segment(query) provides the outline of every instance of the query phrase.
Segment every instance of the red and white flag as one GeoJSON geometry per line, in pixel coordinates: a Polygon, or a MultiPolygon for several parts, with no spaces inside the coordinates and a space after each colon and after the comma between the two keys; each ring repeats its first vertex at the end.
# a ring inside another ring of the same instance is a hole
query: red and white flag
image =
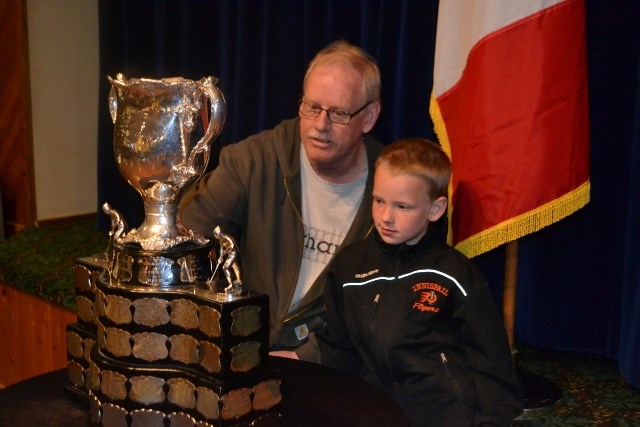
{"type": "Polygon", "coordinates": [[[439,141],[451,157],[453,168],[450,196],[450,243],[468,256],[472,257],[541,229],[571,214],[588,203],[590,195],[588,109],[584,1],[580,0],[447,0],[440,1],[434,67],[434,83],[430,111],[439,141]]]}

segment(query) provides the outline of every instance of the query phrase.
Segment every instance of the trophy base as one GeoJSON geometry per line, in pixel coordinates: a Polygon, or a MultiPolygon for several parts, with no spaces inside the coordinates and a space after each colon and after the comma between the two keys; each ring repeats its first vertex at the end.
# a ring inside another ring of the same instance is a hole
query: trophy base
{"type": "Polygon", "coordinates": [[[102,354],[95,347],[92,355],[96,368],[90,371],[89,383],[99,382],[100,386],[93,390],[88,398],[90,421],[95,425],[106,427],[120,426],[164,425],[217,426],[221,427],[242,425],[261,426],[279,426],[282,396],[280,390],[281,381],[275,369],[267,366],[231,379],[221,380],[186,369],[174,369],[170,367],[124,364],[102,354]]]}
{"type": "Polygon", "coordinates": [[[198,281],[192,286],[164,288],[125,284],[114,280],[103,270],[104,264],[91,258],[77,260],[75,270],[78,322],[67,327],[67,347],[69,355],[67,391],[73,398],[88,404],[91,423],[103,427],[150,425],[176,426],[221,427],[242,425],[263,426],[279,425],[281,414],[281,380],[277,371],[270,366],[268,356],[269,305],[267,295],[251,291],[236,295],[225,294],[206,281],[198,281]]]}
{"type": "Polygon", "coordinates": [[[164,289],[193,287],[197,282],[205,280],[211,275],[211,257],[213,253],[214,244],[210,243],[201,245],[190,242],[185,242],[170,249],[161,251],[147,250],[136,244],[117,245],[114,250],[114,263],[109,275],[110,279],[118,285],[151,288],[160,288],[164,289]]]}

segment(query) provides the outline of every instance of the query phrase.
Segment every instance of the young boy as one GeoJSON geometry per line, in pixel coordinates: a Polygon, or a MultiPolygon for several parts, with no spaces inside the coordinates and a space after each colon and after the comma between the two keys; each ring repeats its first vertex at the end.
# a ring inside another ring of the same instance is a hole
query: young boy
{"type": "Polygon", "coordinates": [[[422,139],[404,139],[388,145],[375,164],[372,213],[376,231],[365,240],[346,246],[335,258],[325,290],[327,313],[326,325],[292,356],[320,363],[354,373],[385,390],[403,409],[412,426],[463,426],[482,425],[509,426],[522,409],[520,388],[514,368],[503,324],[486,283],[466,257],[442,242],[439,235],[428,227],[443,216],[447,207],[447,191],[451,170],[449,158],[434,142],[422,139]]]}

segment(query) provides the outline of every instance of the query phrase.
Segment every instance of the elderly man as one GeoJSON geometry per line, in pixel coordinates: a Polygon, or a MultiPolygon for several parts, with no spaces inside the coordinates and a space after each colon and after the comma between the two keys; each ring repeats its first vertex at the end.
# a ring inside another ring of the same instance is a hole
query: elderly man
{"type": "Polygon", "coordinates": [[[298,118],[283,121],[275,127],[223,148],[218,167],[202,178],[198,184],[185,195],[180,205],[180,217],[186,227],[210,237],[216,225],[237,238],[241,253],[243,281],[246,287],[267,294],[270,299],[270,343],[275,348],[295,348],[305,342],[308,334],[322,325],[324,273],[333,256],[342,245],[364,238],[371,231],[371,171],[382,145],[368,134],[374,126],[380,113],[380,73],[375,61],[361,49],[344,41],[337,41],[322,49],[310,63],[304,78],[298,118]]]}

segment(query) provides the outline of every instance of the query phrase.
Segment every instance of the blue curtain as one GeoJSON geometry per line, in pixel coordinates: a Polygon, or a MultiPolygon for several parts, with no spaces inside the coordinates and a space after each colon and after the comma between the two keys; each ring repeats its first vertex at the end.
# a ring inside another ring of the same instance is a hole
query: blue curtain
{"type": "MultiPolygon", "coordinates": [[[[117,172],[113,159],[112,141],[113,125],[109,118],[107,99],[109,90],[107,75],[113,77],[121,71],[125,76],[158,78],[176,76],[195,79],[210,75],[216,76],[227,101],[228,113],[222,133],[214,143],[214,151],[229,143],[237,141],[297,114],[297,102],[301,95],[302,79],[308,63],[318,50],[337,39],[345,39],[362,47],[377,59],[383,75],[383,112],[374,132],[385,143],[401,136],[434,136],[428,113],[428,105],[432,82],[432,63],[438,2],[345,0],[320,2],[303,0],[170,0],[100,0],[100,26],[101,72],[99,134],[99,205],[106,201],[123,213],[130,226],[137,226],[143,219],[142,201],[117,172]]],[[[101,226],[107,226],[107,218],[101,218],[101,226]]],[[[209,167],[215,166],[215,152],[209,167]]]]}
{"type": "MultiPolygon", "coordinates": [[[[99,115],[98,205],[106,201],[123,213],[130,226],[137,226],[144,219],[141,199],[118,173],[113,157],[113,129],[107,103],[109,88],[107,77],[122,72],[128,77],[157,78],[175,76],[196,79],[210,75],[218,77],[228,105],[227,121],[214,145],[210,168],[215,166],[218,149],[295,115],[304,71],[313,54],[333,40],[346,39],[363,47],[377,59],[383,75],[383,111],[373,133],[385,143],[406,135],[435,138],[428,113],[438,1],[434,0],[189,0],[100,0],[100,41],[101,77],[99,115]]],[[[640,26],[640,5],[634,0],[586,0],[590,91],[591,165],[592,197],[588,206],[566,219],[519,241],[516,335],[520,341],[550,349],[594,352],[618,360],[624,380],[640,388],[640,229],[640,26]]],[[[503,283],[504,249],[500,248],[473,259],[491,284],[498,301],[503,283]]],[[[110,220],[99,214],[99,227],[106,230],[110,220]]]]}

